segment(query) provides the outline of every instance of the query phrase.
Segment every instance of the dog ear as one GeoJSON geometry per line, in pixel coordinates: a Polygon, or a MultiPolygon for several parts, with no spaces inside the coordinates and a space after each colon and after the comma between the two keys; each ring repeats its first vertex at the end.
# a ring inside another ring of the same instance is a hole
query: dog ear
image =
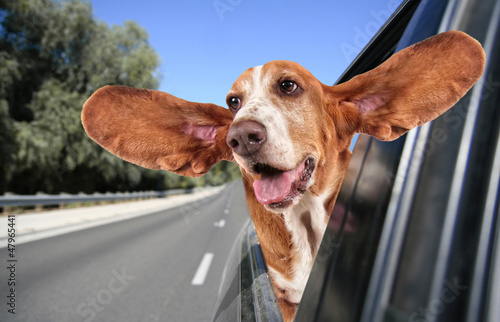
{"type": "Polygon", "coordinates": [[[222,160],[233,160],[231,149],[226,145],[226,138],[229,127],[232,122],[232,112],[222,107],[211,104],[189,102],[163,92],[122,86],[106,86],[96,91],[84,104],[82,114],[82,123],[89,137],[106,149],[123,159],[141,166],[153,169],[163,169],[182,175],[196,177],[203,175],[215,164],[222,160]]]}
{"type": "Polygon", "coordinates": [[[454,105],[472,86],[480,77],[484,69],[485,55],[480,43],[463,32],[449,31],[432,37],[400,51],[376,68],[339,85],[327,87],[326,91],[331,99],[335,100],[345,120],[352,125],[350,129],[356,132],[369,134],[380,140],[394,140],[411,129],[434,119],[454,105]]]}

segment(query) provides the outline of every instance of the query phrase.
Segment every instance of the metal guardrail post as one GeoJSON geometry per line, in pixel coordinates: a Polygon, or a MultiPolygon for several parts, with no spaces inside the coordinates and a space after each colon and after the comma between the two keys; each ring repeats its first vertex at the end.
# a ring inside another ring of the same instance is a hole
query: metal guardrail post
{"type": "MultiPolygon", "coordinates": [[[[35,212],[41,212],[43,209],[43,205],[41,204],[35,204],[35,212]]],[[[42,197],[46,195],[42,192],[37,192],[36,195],[38,196],[42,196],[42,197]]]]}
{"type": "MultiPolygon", "coordinates": [[[[3,209],[3,214],[7,215],[7,214],[11,213],[11,211],[12,207],[10,206],[6,206],[2,207],[3,209]]],[[[6,192],[5,195],[6,196],[13,196],[14,194],[10,192],[6,192]]]]}

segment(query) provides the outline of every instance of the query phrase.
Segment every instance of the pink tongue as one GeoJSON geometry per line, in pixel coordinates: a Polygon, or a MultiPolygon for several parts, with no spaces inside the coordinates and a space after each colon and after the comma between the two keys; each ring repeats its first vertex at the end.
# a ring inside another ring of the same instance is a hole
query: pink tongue
{"type": "Polygon", "coordinates": [[[274,175],[266,176],[262,176],[261,179],[254,181],[253,185],[256,197],[259,203],[266,205],[283,201],[290,193],[291,187],[295,179],[295,174],[296,170],[292,170],[290,171],[274,175]]]}
{"type": "Polygon", "coordinates": [[[292,170],[278,174],[272,175],[264,175],[258,180],[254,181],[253,185],[256,198],[260,203],[265,205],[282,202],[286,197],[292,194],[292,184],[296,181],[300,182],[302,174],[305,168],[305,163],[301,163],[297,169],[292,170]]]}

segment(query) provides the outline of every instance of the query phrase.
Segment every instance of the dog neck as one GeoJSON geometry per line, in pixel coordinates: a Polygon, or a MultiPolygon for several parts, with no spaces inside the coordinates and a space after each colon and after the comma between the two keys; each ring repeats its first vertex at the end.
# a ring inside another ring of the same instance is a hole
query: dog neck
{"type": "Polygon", "coordinates": [[[242,170],[243,178],[249,210],[256,229],[275,289],[278,299],[282,299],[292,305],[298,306],[320,244],[341,185],[351,154],[349,150],[337,155],[334,162],[329,162],[327,166],[318,169],[317,180],[305,193],[298,204],[286,210],[279,214],[269,211],[257,201],[253,189],[253,177],[242,170]]]}

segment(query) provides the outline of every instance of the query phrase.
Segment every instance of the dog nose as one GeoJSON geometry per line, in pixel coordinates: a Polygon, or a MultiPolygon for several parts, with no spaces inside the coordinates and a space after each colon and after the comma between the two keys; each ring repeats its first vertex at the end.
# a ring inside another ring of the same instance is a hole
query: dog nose
{"type": "Polygon", "coordinates": [[[243,121],[243,122],[233,125],[229,130],[226,142],[227,142],[228,146],[232,148],[235,153],[241,156],[248,156],[258,152],[261,148],[267,137],[266,129],[260,124],[254,121],[243,121]]]}

